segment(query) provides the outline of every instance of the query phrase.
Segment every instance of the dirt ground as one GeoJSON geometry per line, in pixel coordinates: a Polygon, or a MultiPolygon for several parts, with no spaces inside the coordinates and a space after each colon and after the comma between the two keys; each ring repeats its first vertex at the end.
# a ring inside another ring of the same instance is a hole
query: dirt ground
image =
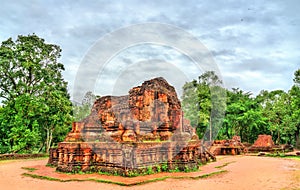
{"type": "MultiPolygon", "coordinates": [[[[224,157],[217,157],[218,161],[201,167],[201,173],[210,173],[216,170],[215,166],[220,166],[226,163],[230,163],[228,165],[222,168],[222,170],[227,170],[228,172],[216,175],[203,179],[167,179],[163,181],[154,182],[128,187],[121,186],[113,184],[99,183],[90,181],[80,182],[61,182],[36,179],[29,177],[22,176],[23,173],[30,173],[20,167],[44,166],[47,163],[47,159],[37,160],[24,160],[2,161],[0,163],[0,189],[23,189],[21,190],[56,189],[80,190],[87,189],[103,189],[108,190],[112,189],[116,190],[121,189],[132,189],[136,190],[141,189],[193,189],[197,190],[201,189],[206,190],[228,190],[237,189],[242,190],[253,189],[276,190],[276,189],[285,190],[292,190],[296,189],[300,190],[300,160],[296,160],[277,158],[264,157],[246,156],[228,156],[224,157]]],[[[112,178],[117,176],[109,176],[112,178]]]]}

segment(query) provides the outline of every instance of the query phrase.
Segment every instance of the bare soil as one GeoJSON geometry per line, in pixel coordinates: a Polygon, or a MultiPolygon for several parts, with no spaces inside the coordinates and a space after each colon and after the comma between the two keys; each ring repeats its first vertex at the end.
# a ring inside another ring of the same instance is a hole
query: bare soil
{"type": "Polygon", "coordinates": [[[202,166],[200,172],[182,173],[163,173],[146,176],[142,176],[131,178],[126,178],[115,176],[106,176],[97,174],[79,175],[62,174],[55,172],[53,168],[45,167],[48,159],[34,160],[20,160],[0,161],[0,189],[20,189],[24,190],[51,189],[66,189],[70,190],[97,189],[103,189],[107,190],[112,189],[116,190],[121,189],[181,189],[230,190],[234,189],[245,190],[249,189],[280,190],[292,190],[296,189],[300,190],[300,160],[296,160],[279,158],[249,156],[224,156],[216,158],[219,161],[202,166]],[[22,176],[23,173],[29,173],[51,177],[65,180],[72,179],[78,179],[93,178],[113,181],[118,181],[127,184],[144,181],[168,176],[172,177],[165,180],[127,187],[114,184],[109,184],[90,181],[81,181],[62,182],[37,179],[30,177],[22,176]],[[212,173],[221,170],[227,170],[228,172],[201,179],[175,179],[175,177],[185,176],[186,177],[194,177],[212,173]],[[32,172],[22,169],[22,167],[33,168],[37,168],[37,170],[32,172]],[[225,166],[220,168],[217,166],[225,166]]]}

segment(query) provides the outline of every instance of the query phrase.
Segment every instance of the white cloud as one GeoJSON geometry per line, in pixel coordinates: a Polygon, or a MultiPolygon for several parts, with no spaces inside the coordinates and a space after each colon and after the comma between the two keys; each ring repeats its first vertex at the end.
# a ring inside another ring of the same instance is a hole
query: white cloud
{"type": "MultiPolygon", "coordinates": [[[[43,1],[25,0],[16,2],[8,0],[2,0],[0,8],[0,41],[5,40],[10,37],[16,38],[19,34],[25,35],[33,33],[45,38],[47,42],[60,45],[63,50],[61,62],[65,64],[66,70],[63,74],[70,85],[69,89],[72,91],[77,69],[86,52],[99,38],[108,33],[128,25],[146,22],[160,22],[175,25],[193,34],[212,52],[228,87],[239,87],[245,90],[257,93],[262,89],[272,89],[281,88],[287,91],[291,86],[294,71],[300,67],[299,59],[300,39],[298,35],[300,28],[299,1],[270,1],[264,2],[259,0],[247,1],[171,1],[147,1],[141,2],[136,0],[122,1],[60,1],[56,0],[50,1],[43,1]]],[[[114,85],[114,80],[109,79],[126,69],[118,66],[141,62],[146,59],[152,60],[157,59],[164,60],[182,70],[188,78],[196,77],[201,74],[193,68],[191,61],[183,55],[171,49],[160,51],[154,51],[152,47],[127,52],[128,58],[123,53],[113,59],[120,63],[111,62],[111,67],[107,68],[111,75],[107,75],[105,81],[107,85],[114,85]]],[[[163,68],[157,67],[151,67],[153,73],[156,68],[158,73],[163,68]]],[[[141,32],[135,35],[143,35],[141,32]]]]}

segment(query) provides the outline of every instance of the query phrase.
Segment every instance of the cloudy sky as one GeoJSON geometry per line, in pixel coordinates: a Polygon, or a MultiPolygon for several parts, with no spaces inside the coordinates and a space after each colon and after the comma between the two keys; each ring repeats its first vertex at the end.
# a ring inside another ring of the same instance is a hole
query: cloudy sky
{"type": "MultiPolygon", "coordinates": [[[[86,78],[94,77],[94,81],[90,90],[97,94],[103,95],[111,93],[120,94],[125,93],[130,86],[139,84],[144,80],[157,76],[163,76],[176,88],[177,92],[181,94],[180,86],[185,82],[198,77],[205,69],[195,67],[195,62],[187,52],[182,51],[181,46],[164,44],[158,38],[153,41],[158,43],[135,43],[133,37],[143,37],[143,30],[134,31],[126,30],[127,34],[117,36],[110,35],[125,28],[129,28],[133,25],[148,23],[156,23],[167,24],[193,36],[207,49],[218,68],[224,83],[227,88],[239,87],[243,90],[252,92],[256,94],[263,89],[269,90],[280,89],[288,90],[292,85],[293,74],[295,70],[300,68],[300,1],[276,0],[265,1],[261,0],[233,1],[165,1],[161,0],[143,1],[134,0],[118,1],[85,1],[66,0],[47,1],[23,0],[19,1],[1,0],[0,7],[0,42],[11,37],[15,40],[18,34],[26,35],[34,33],[43,38],[49,43],[58,44],[62,49],[62,56],[60,60],[65,66],[64,78],[69,82],[69,90],[71,94],[76,90],[76,83],[86,84],[82,74],[78,77],[78,70],[86,68],[86,78]],[[128,45],[117,51],[110,44],[122,44],[124,40],[128,45]],[[107,57],[97,57],[97,52],[106,52],[107,57]],[[95,60],[93,64],[85,64],[91,59],[95,60]],[[95,62],[101,66],[94,69],[95,62]],[[130,46],[127,42],[130,40],[134,41],[130,46]],[[108,38],[113,36],[115,40],[108,38]]],[[[177,43],[180,39],[185,46],[185,38],[181,39],[177,38],[180,33],[170,32],[167,40],[177,43]]]]}

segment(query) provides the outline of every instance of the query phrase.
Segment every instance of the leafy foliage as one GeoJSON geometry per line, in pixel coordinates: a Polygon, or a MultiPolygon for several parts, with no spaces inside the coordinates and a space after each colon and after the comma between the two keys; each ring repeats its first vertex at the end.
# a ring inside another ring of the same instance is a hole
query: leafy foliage
{"type": "Polygon", "coordinates": [[[61,140],[67,132],[72,119],[71,114],[72,109],[67,90],[67,83],[64,81],[61,73],[64,69],[63,65],[58,62],[61,50],[58,45],[46,44],[44,40],[33,34],[26,36],[19,36],[15,43],[11,38],[1,43],[0,51],[0,96],[3,100],[2,102],[3,106],[0,112],[0,132],[2,137],[0,141],[1,148],[0,152],[26,152],[39,151],[43,149],[47,152],[53,143],[53,140],[61,140]]]}
{"type": "Polygon", "coordinates": [[[262,90],[256,97],[252,96],[251,92],[245,92],[237,88],[230,90],[224,89],[227,94],[226,104],[227,108],[222,104],[222,100],[225,96],[221,96],[214,100],[211,92],[213,88],[223,89],[219,85],[211,85],[216,83],[220,83],[218,79],[213,72],[207,72],[200,76],[198,81],[194,80],[184,85],[183,87],[182,106],[186,117],[191,120],[191,125],[197,127],[197,133],[200,138],[207,136],[204,134],[208,127],[213,128],[217,125],[222,125],[219,131],[218,136],[219,139],[229,139],[235,135],[239,135],[243,141],[253,143],[259,134],[271,134],[277,144],[284,143],[293,144],[300,147],[300,73],[300,69],[295,72],[294,84],[291,89],[287,92],[280,90],[270,91],[262,90]],[[226,108],[226,114],[222,121],[211,121],[215,118],[223,118],[221,117],[216,117],[212,110],[216,110],[219,115],[221,112],[226,108]]]}
{"type": "Polygon", "coordinates": [[[73,106],[73,112],[74,118],[76,121],[80,121],[89,115],[94,102],[95,102],[96,98],[100,98],[99,96],[97,97],[90,91],[87,91],[81,103],[73,106]]]}
{"type": "Polygon", "coordinates": [[[227,138],[231,138],[233,135],[237,135],[241,136],[241,139],[248,142],[253,142],[257,138],[258,134],[268,132],[265,130],[266,124],[266,118],[264,118],[262,112],[262,108],[252,96],[250,92],[244,92],[238,88],[236,89],[232,89],[232,91],[227,91],[228,98],[227,101],[227,108],[223,126],[226,130],[221,131],[225,133],[227,138]],[[256,130],[260,129],[259,132],[256,130]]]}
{"type": "Polygon", "coordinates": [[[226,105],[225,104],[226,102],[224,98],[226,97],[225,90],[221,86],[222,83],[214,72],[210,71],[198,77],[198,81],[194,80],[190,83],[186,83],[183,87],[182,106],[186,117],[191,121],[191,125],[196,127],[196,132],[200,138],[204,137],[209,140],[211,140],[218,130],[222,123],[223,114],[225,110],[226,105]]]}

